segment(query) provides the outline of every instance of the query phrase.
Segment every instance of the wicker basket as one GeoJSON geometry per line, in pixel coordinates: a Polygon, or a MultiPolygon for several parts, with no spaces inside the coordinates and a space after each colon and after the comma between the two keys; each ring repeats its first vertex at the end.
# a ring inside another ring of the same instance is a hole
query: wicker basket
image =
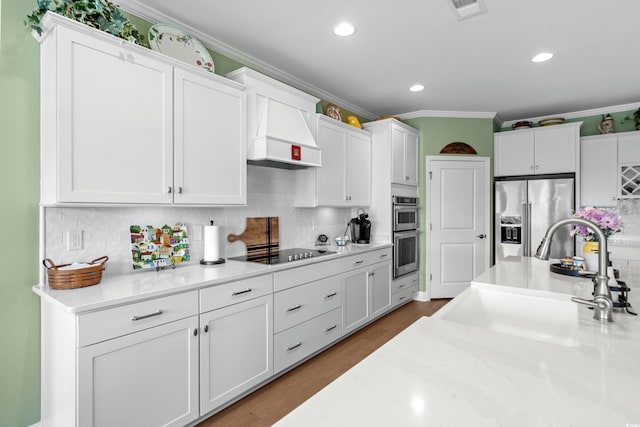
{"type": "Polygon", "coordinates": [[[50,287],[54,289],[71,289],[80,288],[97,284],[101,281],[104,265],[108,260],[108,256],[104,256],[89,262],[90,266],[76,269],[59,269],[71,264],[55,265],[53,261],[49,259],[45,259],[42,263],[47,269],[48,282],[50,287]]]}

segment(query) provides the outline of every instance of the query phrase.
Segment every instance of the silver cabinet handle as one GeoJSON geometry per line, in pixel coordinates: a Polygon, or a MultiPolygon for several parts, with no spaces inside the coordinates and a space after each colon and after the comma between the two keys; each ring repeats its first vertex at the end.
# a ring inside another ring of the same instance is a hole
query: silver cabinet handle
{"type": "Polygon", "coordinates": [[[403,288],[406,284],[407,283],[403,283],[399,285],[398,284],[398,289],[399,289],[403,288]]]}
{"type": "Polygon", "coordinates": [[[399,302],[405,299],[405,296],[402,296],[398,298],[398,300],[399,302]]]}
{"type": "Polygon", "coordinates": [[[182,187],[178,187],[178,193],[181,194],[182,194],[183,190],[182,187]]]}
{"type": "Polygon", "coordinates": [[[338,325],[334,324],[333,325],[329,327],[324,329],[324,332],[328,332],[336,328],[337,326],[338,325]]]}
{"type": "Polygon", "coordinates": [[[152,317],[162,315],[163,313],[163,311],[161,310],[157,310],[156,312],[148,314],[137,316],[132,316],[131,319],[132,321],[136,321],[141,320],[152,317]]]}
{"type": "Polygon", "coordinates": [[[296,348],[300,347],[302,344],[302,342],[298,342],[294,345],[286,348],[288,349],[285,350],[289,351],[294,350],[296,348]]]}
{"type": "Polygon", "coordinates": [[[207,333],[208,331],[208,325],[205,325],[204,328],[204,332],[207,333]]]}
{"type": "Polygon", "coordinates": [[[384,254],[382,254],[378,257],[380,258],[384,258],[388,256],[388,254],[386,253],[384,254]]]}
{"type": "Polygon", "coordinates": [[[483,233],[476,236],[480,239],[483,239],[487,237],[486,234],[483,233]]]}
{"type": "Polygon", "coordinates": [[[168,193],[170,194],[172,192],[172,188],[170,185],[168,188],[168,193]]]}
{"type": "Polygon", "coordinates": [[[409,176],[405,176],[405,180],[409,180],[409,176]]]}
{"type": "Polygon", "coordinates": [[[247,289],[240,291],[236,291],[232,293],[232,296],[235,296],[251,292],[252,290],[251,288],[247,288],[247,289]]]}
{"type": "Polygon", "coordinates": [[[332,292],[332,293],[325,295],[325,297],[323,298],[327,299],[331,298],[337,295],[337,292],[332,292]]]}
{"type": "Polygon", "coordinates": [[[299,309],[302,308],[302,305],[299,304],[297,305],[286,309],[286,312],[291,312],[299,309]]]}
{"type": "Polygon", "coordinates": [[[365,261],[363,260],[357,260],[359,261],[355,261],[351,264],[356,265],[361,264],[365,261]]]}
{"type": "Polygon", "coordinates": [[[198,334],[198,329],[196,328],[194,328],[193,333],[194,336],[197,336],[198,334]]]}
{"type": "Polygon", "coordinates": [[[536,165],[535,168],[536,170],[539,169],[539,165],[536,165]]]}

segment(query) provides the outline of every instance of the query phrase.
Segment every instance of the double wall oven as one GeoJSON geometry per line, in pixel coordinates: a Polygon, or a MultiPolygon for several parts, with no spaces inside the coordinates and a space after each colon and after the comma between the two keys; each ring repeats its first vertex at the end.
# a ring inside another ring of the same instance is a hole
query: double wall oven
{"type": "Polygon", "coordinates": [[[393,212],[393,236],[394,246],[393,250],[394,268],[394,278],[396,278],[416,271],[418,267],[418,197],[393,196],[392,200],[393,212]]]}

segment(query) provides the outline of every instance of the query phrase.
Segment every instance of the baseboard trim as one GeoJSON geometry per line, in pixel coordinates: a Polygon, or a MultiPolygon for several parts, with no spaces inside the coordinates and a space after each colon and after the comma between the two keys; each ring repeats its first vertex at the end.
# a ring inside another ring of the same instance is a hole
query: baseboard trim
{"type": "Polygon", "coordinates": [[[430,301],[430,299],[427,291],[419,291],[417,295],[414,298],[414,300],[424,302],[430,301]]]}

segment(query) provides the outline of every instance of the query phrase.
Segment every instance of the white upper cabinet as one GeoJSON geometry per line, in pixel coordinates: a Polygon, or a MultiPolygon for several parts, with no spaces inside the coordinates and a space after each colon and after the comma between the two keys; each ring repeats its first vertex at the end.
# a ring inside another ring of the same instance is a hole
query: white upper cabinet
{"type": "Polygon", "coordinates": [[[575,172],[579,171],[579,142],[580,138],[579,131],[582,122],[572,122],[567,124],[496,133],[494,135],[494,176],[510,176],[575,172]]]}
{"type": "Polygon", "coordinates": [[[618,192],[617,171],[618,154],[617,143],[617,136],[613,134],[586,137],[581,140],[581,169],[580,198],[582,206],[595,206],[604,207],[617,205],[618,192]]]}
{"type": "Polygon", "coordinates": [[[246,204],[246,149],[245,136],[246,96],[242,85],[176,61],[165,56],[54,14],[48,14],[43,21],[44,32],[41,38],[41,153],[42,180],[41,201],[44,205],[66,204],[146,204],[150,203],[229,204],[246,204]]]}
{"type": "Polygon", "coordinates": [[[177,190],[173,200],[177,203],[188,204],[246,204],[246,144],[240,142],[246,139],[246,116],[245,112],[246,100],[244,92],[197,73],[175,69],[174,150],[174,185],[177,190]]]}
{"type": "Polygon", "coordinates": [[[392,183],[411,185],[418,185],[417,169],[418,147],[418,134],[403,127],[392,125],[391,130],[392,158],[392,183]]]}
{"type": "Polygon", "coordinates": [[[296,187],[296,206],[368,206],[371,202],[371,136],[369,132],[362,130],[320,114],[316,118],[315,128],[316,142],[322,153],[323,167],[298,171],[296,187]]]}

